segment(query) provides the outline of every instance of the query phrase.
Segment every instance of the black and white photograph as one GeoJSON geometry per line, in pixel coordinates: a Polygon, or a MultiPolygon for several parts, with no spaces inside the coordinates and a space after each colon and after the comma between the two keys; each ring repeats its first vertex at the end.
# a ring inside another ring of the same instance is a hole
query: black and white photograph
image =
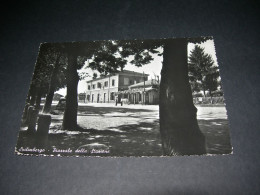
{"type": "Polygon", "coordinates": [[[32,78],[21,119],[21,125],[15,151],[16,155],[60,156],[137,157],[168,156],[199,155],[215,155],[232,154],[232,149],[228,119],[218,63],[213,36],[206,37],[132,40],[114,40],[54,43],[41,43],[39,49],[32,78]]]}

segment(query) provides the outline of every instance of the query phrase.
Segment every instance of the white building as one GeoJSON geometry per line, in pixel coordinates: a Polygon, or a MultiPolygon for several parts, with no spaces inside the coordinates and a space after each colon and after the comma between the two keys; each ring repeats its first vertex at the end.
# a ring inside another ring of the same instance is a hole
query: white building
{"type": "MultiPolygon", "coordinates": [[[[132,71],[125,70],[105,77],[102,77],[88,81],[87,80],[86,101],[89,102],[95,102],[99,103],[106,102],[115,102],[116,98],[116,95],[121,91],[128,90],[128,87],[131,85],[142,82],[148,80],[148,74],[140,73],[132,71]]],[[[118,100],[121,101],[122,96],[118,94],[118,100]]]]}

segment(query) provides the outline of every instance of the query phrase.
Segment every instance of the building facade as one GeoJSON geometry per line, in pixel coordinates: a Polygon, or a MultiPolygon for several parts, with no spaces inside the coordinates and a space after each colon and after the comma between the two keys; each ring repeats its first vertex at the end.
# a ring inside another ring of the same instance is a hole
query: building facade
{"type": "Polygon", "coordinates": [[[108,103],[115,102],[118,97],[120,102],[123,97],[117,92],[128,90],[129,86],[142,82],[147,81],[149,76],[148,74],[140,73],[132,71],[124,70],[113,75],[105,76],[107,77],[102,77],[88,81],[87,80],[86,100],[87,102],[104,103],[108,103]]]}
{"type": "Polygon", "coordinates": [[[159,80],[153,79],[145,81],[144,81],[128,86],[128,90],[119,91],[116,93],[117,95],[122,97],[122,101],[129,104],[159,104],[159,80]]]}

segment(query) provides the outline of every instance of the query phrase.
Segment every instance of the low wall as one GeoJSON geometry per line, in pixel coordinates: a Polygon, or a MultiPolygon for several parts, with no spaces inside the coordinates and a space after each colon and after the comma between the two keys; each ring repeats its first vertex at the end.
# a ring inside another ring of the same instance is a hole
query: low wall
{"type": "Polygon", "coordinates": [[[218,97],[211,97],[213,98],[209,97],[199,97],[193,98],[194,105],[195,104],[224,104],[224,97],[222,96],[218,97]]]}

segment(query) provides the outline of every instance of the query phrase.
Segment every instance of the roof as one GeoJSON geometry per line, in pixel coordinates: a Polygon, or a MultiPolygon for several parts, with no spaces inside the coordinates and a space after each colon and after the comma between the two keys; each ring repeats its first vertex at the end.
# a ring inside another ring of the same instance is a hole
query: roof
{"type": "Polygon", "coordinates": [[[150,75],[148,74],[146,74],[138,72],[127,70],[122,70],[124,71],[120,71],[116,73],[108,75],[108,76],[101,77],[87,81],[87,83],[88,83],[99,80],[106,78],[110,78],[108,77],[116,75],[120,74],[118,75],[123,74],[129,74],[143,76],[143,75],[148,76],[150,75]]]}
{"type": "Polygon", "coordinates": [[[124,70],[118,73],[121,74],[126,74],[124,73],[129,74],[131,74],[143,76],[146,75],[144,76],[149,76],[149,74],[146,74],[138,72],[128,70],[124,70]]]}
{"type": "Polygon", "coordinates": [[[115,92],[116,96],[118,94],[125,94],[130,93],[128,94],[137,93],[144,93],[154,90],[154,91],[158,91],[158,89],[154,88],[150,86],[151,87],[142,88],[138,88],[130,89],[122,91],[115,92]]]}
{"type": "Polygon", "coordinates": [[[144,87],[155,85],[159,85],[158,81],[154,80],[156,79],[152,79],[144,82],[142,82],[132,85],[129,86],[130,89],[133,88],[141,87],[146,86],[144,87]]]}

